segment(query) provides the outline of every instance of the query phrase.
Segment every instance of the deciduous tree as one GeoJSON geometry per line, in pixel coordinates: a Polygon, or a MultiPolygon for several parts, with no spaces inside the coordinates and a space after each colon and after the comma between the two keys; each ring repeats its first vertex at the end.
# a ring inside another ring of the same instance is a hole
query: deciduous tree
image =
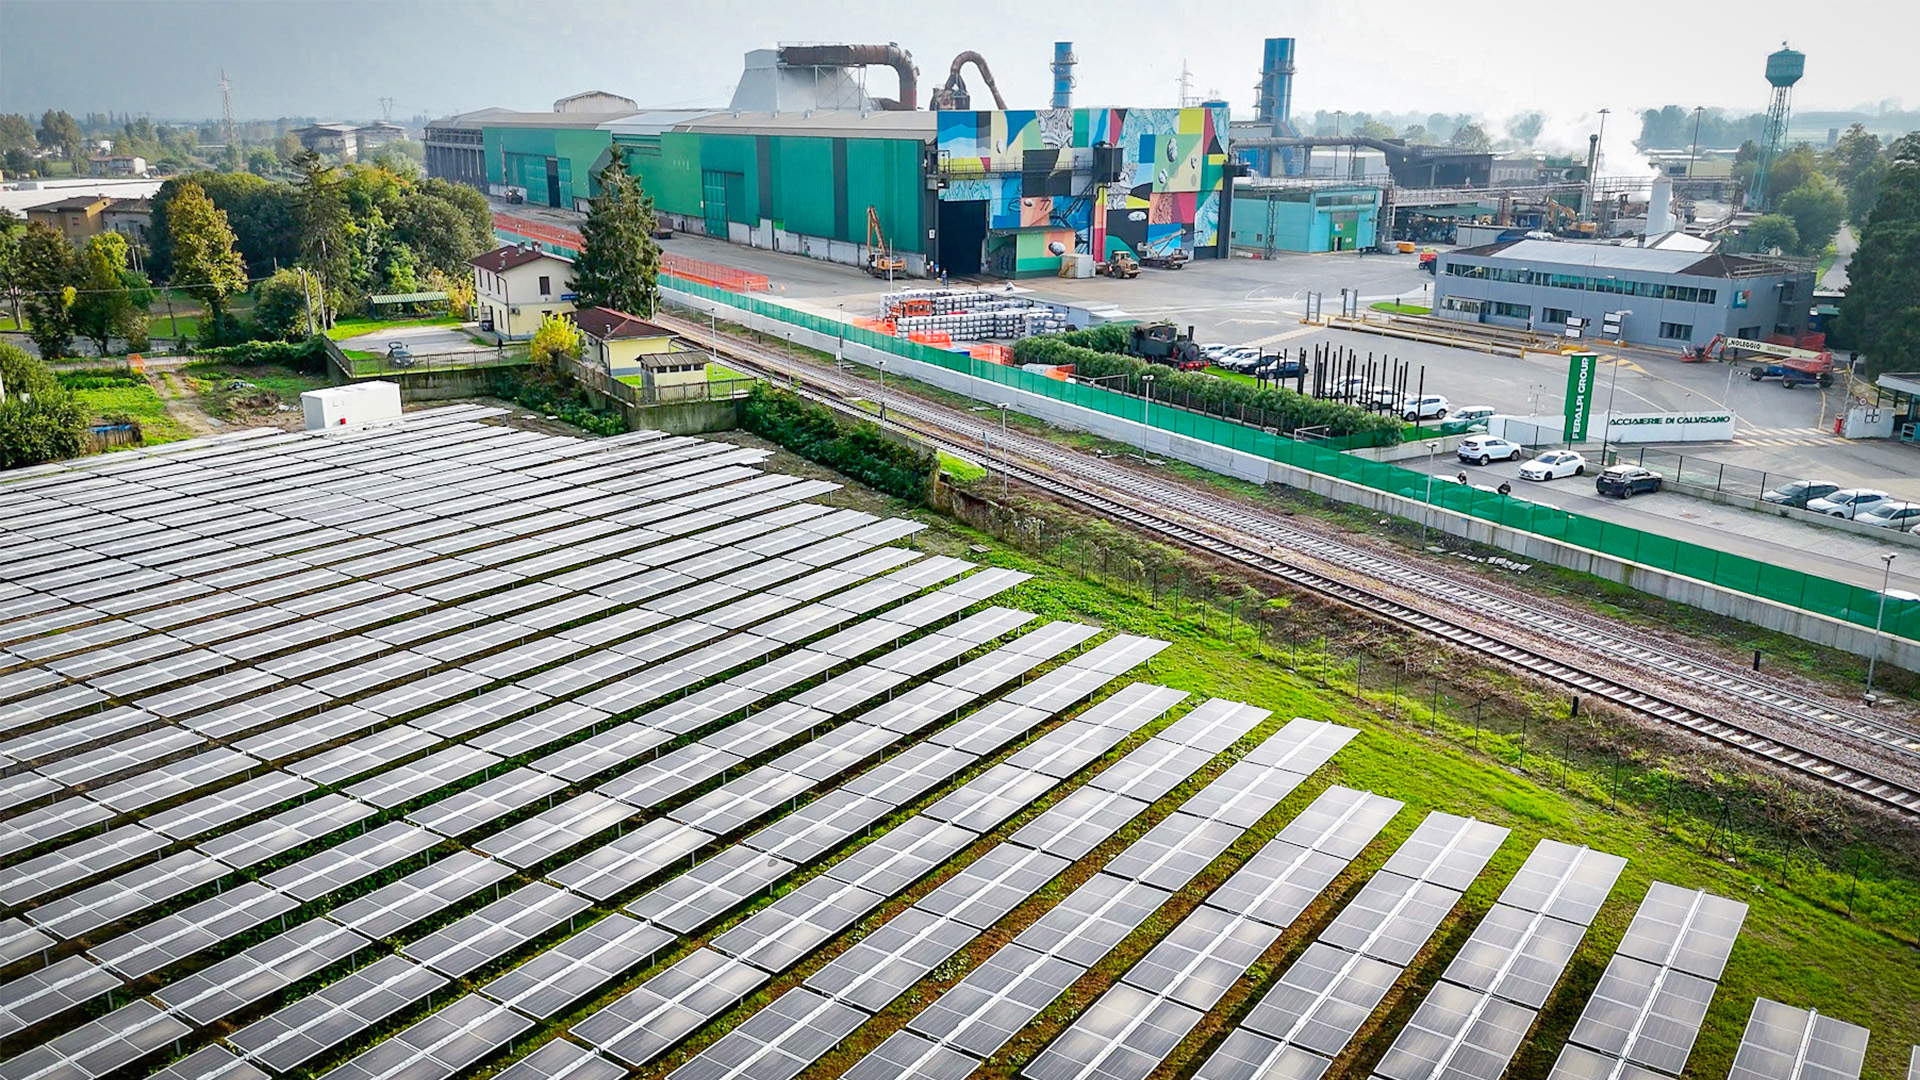
{"type": "Polygon", "coordinates": [[[578,359],[583,339],[578,327],[569,319],[549,313],[543,316],[541,323],[530,339],[529,356],[534,363],[551,374],[563,359],[578,359]]]}
{"type": "Polygon", "coordinates": [[[75,331],[93,341],[102,356],[109,354],[111,340],[116,337],[131,341],[145,339],[145,314],[136,307],[126,275],[130,271],[127,240],[118,232],[104,232],[90,238],[80,257],[78,290],[71,310],[75,331]]]}
{"type": "Polygon", "coordinates": [[[1798,235],[1801,253],[1819,255],[1832,240],[1846,214],[1846,198],[1840,188],[1825,173],[1813,172],[1797,187],[1789,191],[1777,201],[1777,212],[1792,219],[1798,235]]]}
{"type": "Polygon", "coordinates": [[[290,341],[305,338],[317,323],[321,302],[314,299],[310,310],[309,299],[321,286],[296,269],[282,269],[256,287],[253,318],[263,331],[273,337],[290,341]]]}
{"type": "Polygon", "coordinates": [[[79,271],[74,250],[58,230],[39,222],[29,222],[19,244],[17,280],[22,293],[22,304],[28,323],[28,333],[43,359],[55,359],[71,353],[74,325],[72,308],[79,271]]]}
{"type": "Polygon", "coordinates": [[[0,343],[0,386],[4,386],[4,397],[0,399],[0,469],[11,469],[79,455],[86,427],[86,414],[58,382],[46,366],[11,344],[0,343]]]}
{"type": "Polygon", "coordinates": [[[246,274],[226,213],[216,207],[195,182],[183,185],[169,204],[168,226],[173,256],[171,282],[203,300],[210,315],[202,335],[220,339],[228,298],[244,286],[246,274]]]}
{"type": "Polygon", "coordinates": [[[1920,359],[1920,132],[1897,139],[1888,150],[1889,163],[1872,211],[1859,229],[1860,244],[1849,265],[1849,287],[1842,302],[1836,337],[1848,347],[1866,352],[1872,371],[1907,370],[1920,359]]]}

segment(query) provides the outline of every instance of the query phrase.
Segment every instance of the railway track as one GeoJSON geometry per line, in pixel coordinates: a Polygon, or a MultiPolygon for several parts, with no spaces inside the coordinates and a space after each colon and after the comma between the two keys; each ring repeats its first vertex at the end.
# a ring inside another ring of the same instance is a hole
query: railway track
{"type": "MultiPolygon", "coordinates": [[[[1612,627],[1580,623],[1446,576],[1251,513],[1247,509],[1016,433],[996,431],[972,415],[902,395],[886,394],[887,424],[962,457],[977,460],[1056,497],[1286,580],[1295,585],[1427,633],[1718,743],[1844,789],[1883,807],[1920,817],[1920,790],[1797,742],[1775,738],[1735,719],[1719,716],[1528,644],[1526,637],[1543,637],[1602,656],[1607,662],[1643,667],[1816,732],[1846,737],[1898,757],[1920,763],[1920,736],[1733,670],[1719,668],[1612,627]],[[1298,556],[1324,563],[1342,576],[1295,561],[1298,556]],[[1391,591],[1438,602],[1416,606],[1391,591]],[[1483,625],[1491,620],[1515,631],[1501,634],[1483,625]]],[[[716,346],[734,363],[778,381],[799,383],[801,392],[833,408],[874,419],[845,399],[874,397],[873,384],[820,365],[799,363],[722,335],[716,346]]],[[[705,328],[683,322],[676,328],[691,337],[708,338],[705,328]]]]}

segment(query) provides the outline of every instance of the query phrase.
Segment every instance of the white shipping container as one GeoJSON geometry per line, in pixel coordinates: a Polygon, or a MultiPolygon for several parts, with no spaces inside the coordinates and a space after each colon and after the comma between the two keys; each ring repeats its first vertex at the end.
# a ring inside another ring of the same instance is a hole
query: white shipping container
{"type": "Polygon", "coordinates": [[[382,424],[397,423],[401,417],[401,401],[398,384],[384,381],[373,381],[304,392],[301,396],[307,431],[315,431],[382,424]]]}

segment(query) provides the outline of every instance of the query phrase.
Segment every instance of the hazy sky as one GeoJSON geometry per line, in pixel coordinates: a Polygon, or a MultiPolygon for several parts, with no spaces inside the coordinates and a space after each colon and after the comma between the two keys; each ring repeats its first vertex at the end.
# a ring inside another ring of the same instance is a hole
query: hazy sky
{"type": "MultiPolygon", "coordinates": [[[[1809,56],[1796,108],[1849,108],[1897,97],[1920,105],[1920,78],[1910,54],[1920,16],[1914,0],[1622,0],[1590,5],[1488,0],[1071,0],[965,0],[935,4],[920,0],[677,0],[504,2],[313,0],[0,0],[0,111],[126,111],[161,118],[217,117],[221,68],[232,80],[235,114],[244,119],[312,115],[335,120],[378,117],[380,97],[394,98],[396,118],[497,106],[539,110],[571,91],[605,89],[657,106],[725,105],[747,49],[802,41],[899,42],[915,54],[925,90],[940,83],[957,51],[979,50],[1012,107],[1046,105],[1052,41],[1071,39],[1081,60],[1076,105],[1171,105],[1183,60],[1192,68],[1196,93],[1216,92],[1249,115],[1264,36],[1297,37],[1296,109],[1480,112],[1496,119],[1534,107],[1557,117],[1548,130],[1585,131],[1579,118],[1603,106],[1621,112],[1670,102],[1760,111],[1765,105],[1764,56],[1786,39],[1809,56]]],[[[870,75],[870,93],[893,96],[893,73],[879,68],[870,75]]]]}

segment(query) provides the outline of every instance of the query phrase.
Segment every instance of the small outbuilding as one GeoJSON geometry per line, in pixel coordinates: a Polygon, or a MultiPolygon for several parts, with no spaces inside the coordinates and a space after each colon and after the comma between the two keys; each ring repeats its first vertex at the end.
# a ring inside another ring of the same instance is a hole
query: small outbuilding
{"type": "Polygon", "coordinates": [[[602,306],[575,311],[572,317],[582,334],[582,361],[589,367],[601,367],[613,377],[633,384],[637,382],[649,400],[660,401],[696,399],[706,396],[708,354],[679,347],[669,330],[632,315],[602,306]]]}

